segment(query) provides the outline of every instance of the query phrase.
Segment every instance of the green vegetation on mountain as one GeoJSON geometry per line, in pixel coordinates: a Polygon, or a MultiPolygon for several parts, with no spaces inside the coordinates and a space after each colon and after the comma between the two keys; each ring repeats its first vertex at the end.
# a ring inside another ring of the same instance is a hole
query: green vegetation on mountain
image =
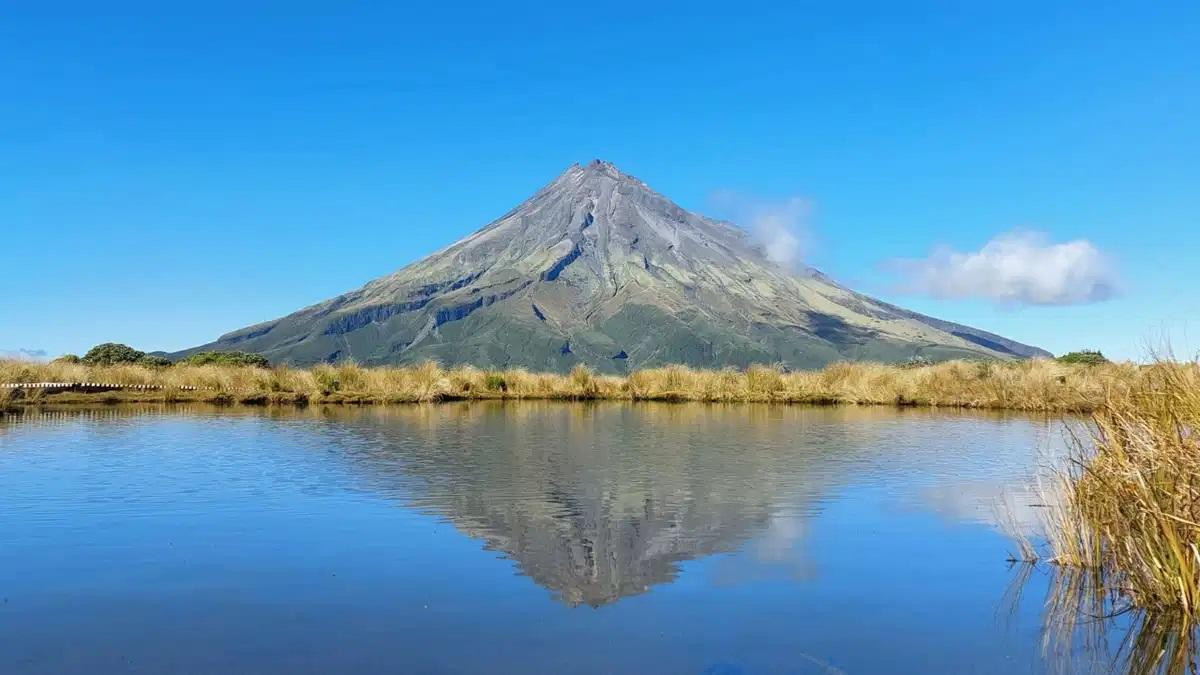
{"type": "Polygon", "coordinates": [[[267,358],[259,354],[237,351],[206,351],[189,355],[181,361],[181,363],[194,366],[213,365],[269,367],[270,363],[267,358]]]}

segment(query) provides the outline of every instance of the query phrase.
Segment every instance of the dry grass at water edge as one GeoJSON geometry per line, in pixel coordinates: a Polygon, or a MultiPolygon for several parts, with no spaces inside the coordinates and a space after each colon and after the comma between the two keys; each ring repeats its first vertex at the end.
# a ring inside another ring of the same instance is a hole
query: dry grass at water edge
{"type": "MultiPolygon", "coordinates": [[[[873,363],[836,363],[821,370],[790,372],[771,366],[752,366],[745,370],[702,370],[677,365],[641,370],[624,377],[600,375],[580,365],[567,374],[535,373],[522,369],[488,370],[467,366],[445,368],[431,362],[405,367],[364,367],[353,364],[318,365],[312,368],[177,365],[163,368],[135,365],[91,366],[80,364],[0,361],[0,383],[43,382],[97,382],[164,387],[159,398],[213,400],[250,403],[281,403],[296,402],[393,403],[467,399],[582,399],[904,405],[938,406],[1046,411],[1089,411],[1111,394],[1137,386],[1143,370],[1131,365],[1081,366],[1043,360],[1009,362],[952,362],[911,368],[873,363]],[[181,386],[203,390],[193,394],[180,391],[181,386]]],[[[46,398],[65,400],[63,394],[46,398]]]]}
{"type": "Polygon", "coordinates": [[[1120,670],[1132,673],[1196,673],[1197,633],[1200,629],[1200,365],[1162,361],[1138,370],[1137,375],[1105,389],[1086,430],[1072,439],[1072,454],[1043,487],[1044,554],[1021,536],[1016,537],[1025,563],[1044,557],[1056,567],[1047,604],[1047,646],[1068,654],[1075,636],[1102,640],[1107,617],[1128,612],[1134,616],[1121,650],[1125,664],[1120,670]]]}
{"type": "Polygon", "coordinates": [[[1194,365],[1165,362],[1151,366],[1130,388],[1112,391],[1093,416],[1095,438],[1078,444],[1072,467],[1065,476],[1065,500],[1051,546],[1056,563],[1098,569],[1105,577],[1105,585],[1124,595],[1134,606],[1159,611],[1177,612],[1194,624],[1200,621],[1200,374],[1194,365]]]}

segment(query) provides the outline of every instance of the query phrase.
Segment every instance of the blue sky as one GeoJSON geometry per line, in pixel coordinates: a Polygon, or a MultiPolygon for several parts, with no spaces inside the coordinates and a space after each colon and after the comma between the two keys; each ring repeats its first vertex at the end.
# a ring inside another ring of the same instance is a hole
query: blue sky
{"type": "Polygon", "coordinates": [[[691,209],[727,216],[725,194],[762,209],[803,198],[803,260],[858,289],[935,316],[981,327],[1058,352],[1086,346],[1134,359],[1166,334],[1185,352],[1200,345],[1187,319],[1200,311],[1200,7],[1197,3],[864,3],[835,8],[796,3],[546,4],[410,7],[395,3],[208,3],[189,5],[119,3],[34,3],[8,8],[0,25],[0,257],[0,351],[24,348],[59,354],[113,339],[145,349],[180,349],[338,294],[420,258],[499,216],[575,161],[605,158],[691,209]],[[1054,245],[1084,241],[1092,270],[1065,269],[1056,282],[1111,281],[1117,293],[1066,292],[1037,305],[1027,292],[999,300],[987,273],[962,281],[989,241],[1020,231],[1044,234],[1002,261],[1036,276],[1060,259],[1054,245]],[[942,246],[964,254],[929,259],[942,246]]]}

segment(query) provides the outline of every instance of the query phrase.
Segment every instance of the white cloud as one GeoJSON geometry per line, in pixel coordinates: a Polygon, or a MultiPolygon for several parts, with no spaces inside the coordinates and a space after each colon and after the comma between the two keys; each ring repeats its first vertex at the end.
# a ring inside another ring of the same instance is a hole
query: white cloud
{"type": "Polygon", "coordinates": [[[1017,305],[1066,305],[1098,302],[1112,298],[1118,288],[1116,274],[1110,259],[1089,241],[1082,239],[1061,243],[1051,243],[1046,235],[1036,232],[1016,231],[996,236],[978,251],[965,253],[946,248],[938,249],[927,259],[895,261],[893,267],[907,279],[901,285],[902,290],[926,294],[941,298],[984,298],[1000,304],[1017,305]]]}
{"type": "Polygon", "coordinates": [[[48,353],[44,350],[40,349],[16,348],[18,349],[0,349],[0,358],[33,361],[43,361],[48,357],[48,353]]]}
{"type": "Polygon", "coordinates": [[[811,201],[801,197],[793,197],[781,200],[763,200],[727,191],[720,191],[712,195],[713,204],[730,214],[729,218],[746,229],[762,248],[768,260],[793,271],[803,268],[803,261],[811,241],[809,219],[812,208],[811,201]]]}

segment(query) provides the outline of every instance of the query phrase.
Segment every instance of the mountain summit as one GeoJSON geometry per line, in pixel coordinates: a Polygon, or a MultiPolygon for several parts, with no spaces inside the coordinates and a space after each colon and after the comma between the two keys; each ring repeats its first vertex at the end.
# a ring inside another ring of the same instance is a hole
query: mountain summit
{"type": "Polygon", "coordinates": [[[279,319],[237,330],[195,350],[243,350],[264,354],[274,362],[305,364],[352,359],[364,364],[410,363],[434,358],[443,363],[562,371],[582,363],[608,373],[677,362],[702,367],[744,366],[754,363],[779,363],[796,368],[816,367],[846,358],[897,361],[919,356],[934,360],[962,357],[1013,358],[1047,353],[993,334],[913,313],[848,290],[814,270],[790,271],[775,265],[744,231],[731,224],[689,212],[610,163],[597,160],[585,166],[573,165],[517,208],[451,246],[360,288],[279,319]]]}

